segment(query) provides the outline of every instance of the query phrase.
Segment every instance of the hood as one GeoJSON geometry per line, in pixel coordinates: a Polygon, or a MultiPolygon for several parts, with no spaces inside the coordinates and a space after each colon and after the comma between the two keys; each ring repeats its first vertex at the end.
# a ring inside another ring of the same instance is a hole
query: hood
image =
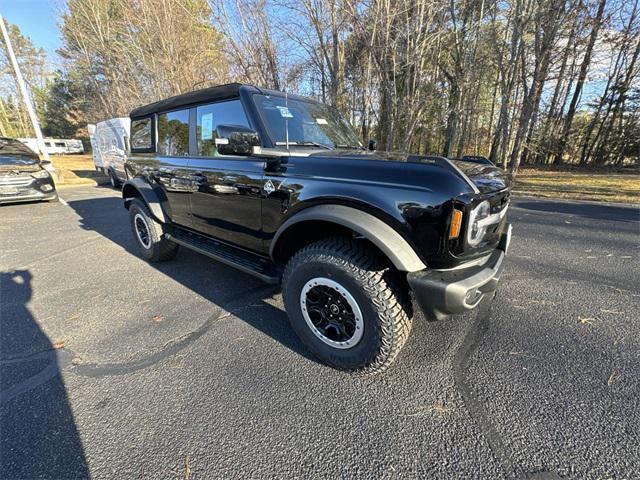
{"type": "Polygon", "coordinates": [[[417,155],[402,152],[357,150],[336,149],[330,151],[324,150],[313,152],[309,156],[331,156],[337,158],[342,158],[405,163],[420,163],[432,165],[436,164],[450,170],[460,176],[466,176],[477,188],[482,193],[490,193],[508,188],[510,185],[507,174],[501,169],[489,163],[479,163],[462,160],[452,160],[441,156],[417,155]]]}
{"type": "Polygon", "coordinates": [[[491,164],[481,164],[469,161],[459,160],[450,160],[453,164],[465,174],[476,186],[481,193],[489,193],[505,189],[509,187],[510,183],[505,171],[491,164]]]}
{"type": "Polygon", "coordinates": [[[4,165],[0,164],[0,174],[20,173],[24,172],[29,173],[35,172],[40,170],[43,168],[39,162],[32,164],[14,164],[4,165]]]}

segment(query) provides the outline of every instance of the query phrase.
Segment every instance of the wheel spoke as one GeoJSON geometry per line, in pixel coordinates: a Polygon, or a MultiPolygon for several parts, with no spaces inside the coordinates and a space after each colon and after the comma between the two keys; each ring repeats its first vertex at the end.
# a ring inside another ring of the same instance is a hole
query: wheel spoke
{"type": "Polygon", "coordinates": [[[331,341],[346,345],[353,338],[356,333],[357,327],[357,321],[352,306],[339,289],[327,284],[314,284],[308,288],[304,297],[304,304],[309,319],[319,334],[331,341]]]}

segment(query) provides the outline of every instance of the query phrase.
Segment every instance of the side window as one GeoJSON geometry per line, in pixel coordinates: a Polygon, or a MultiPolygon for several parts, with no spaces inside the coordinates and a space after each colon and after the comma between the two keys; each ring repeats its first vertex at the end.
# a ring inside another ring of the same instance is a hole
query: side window
{"type": "Polygon", "coordinates": [[[214,157],[219,155],[215,143],[218,125],[238,125],[248,127],[250,126],[240,100],[236,100],[226,101],[197,107],[197,151],[199,156],[207,156],[214,157]]]}
{"type": "Polygon", "coordinates": [[[142,118],[144,119],[134,120],[131,123],[131,146],[133,150],[149,150],[153,148],[152,141],[152,122],[151,118],[142,118]]]}
{"type": "Polygon", "coordinates": [[[189,150],[189,109],[171,112],[158,114],[158,154],[172,156],[188,156],[189,150]]]}

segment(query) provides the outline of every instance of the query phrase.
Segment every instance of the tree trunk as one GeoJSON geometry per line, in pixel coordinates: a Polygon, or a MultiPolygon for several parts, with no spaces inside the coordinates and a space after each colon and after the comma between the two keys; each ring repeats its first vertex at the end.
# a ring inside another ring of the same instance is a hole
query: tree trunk
{"type": "Polygon", "coordinates": [[[601,26],[606,0],[599,0],[598,9],[594,21],[594,25],[591,32],[573,95],[567,114],[555,159],[555,164],[562,164],[567,141],[573,120],[582,91],[584,82],[590,65],[592,52],[599,31],[601,26]]]}

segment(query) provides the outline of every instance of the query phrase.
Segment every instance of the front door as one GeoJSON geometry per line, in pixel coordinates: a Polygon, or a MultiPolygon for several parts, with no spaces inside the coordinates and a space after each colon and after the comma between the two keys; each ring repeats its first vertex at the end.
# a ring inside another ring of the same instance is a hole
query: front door
{"type": "Polygon", "coordinates": [[[193,228],[223,241],[256,251],[262,250],[262,223],[261,219],[262,189],[264,162],[252,157],[232,156],[219,154],[216,147],[217,125],[237,125],[251,127],[239,98],[205,105],[201,105],[195,108],[195,141],[192,145],[193,154],[190,159],[189,168],[197,186],[190,198],[193,228]]]}
{"type": "Polygon", "coordinates": [[[253,158],[224,156],[224,158],[191,158],[189,167],[193,178],[197,179],[198,187],[191,196],[191,205],[193,226],[196,230],[224,241],[257,251],[262,248],[261,217],[262,180],[264,163],[253,158]]]}

